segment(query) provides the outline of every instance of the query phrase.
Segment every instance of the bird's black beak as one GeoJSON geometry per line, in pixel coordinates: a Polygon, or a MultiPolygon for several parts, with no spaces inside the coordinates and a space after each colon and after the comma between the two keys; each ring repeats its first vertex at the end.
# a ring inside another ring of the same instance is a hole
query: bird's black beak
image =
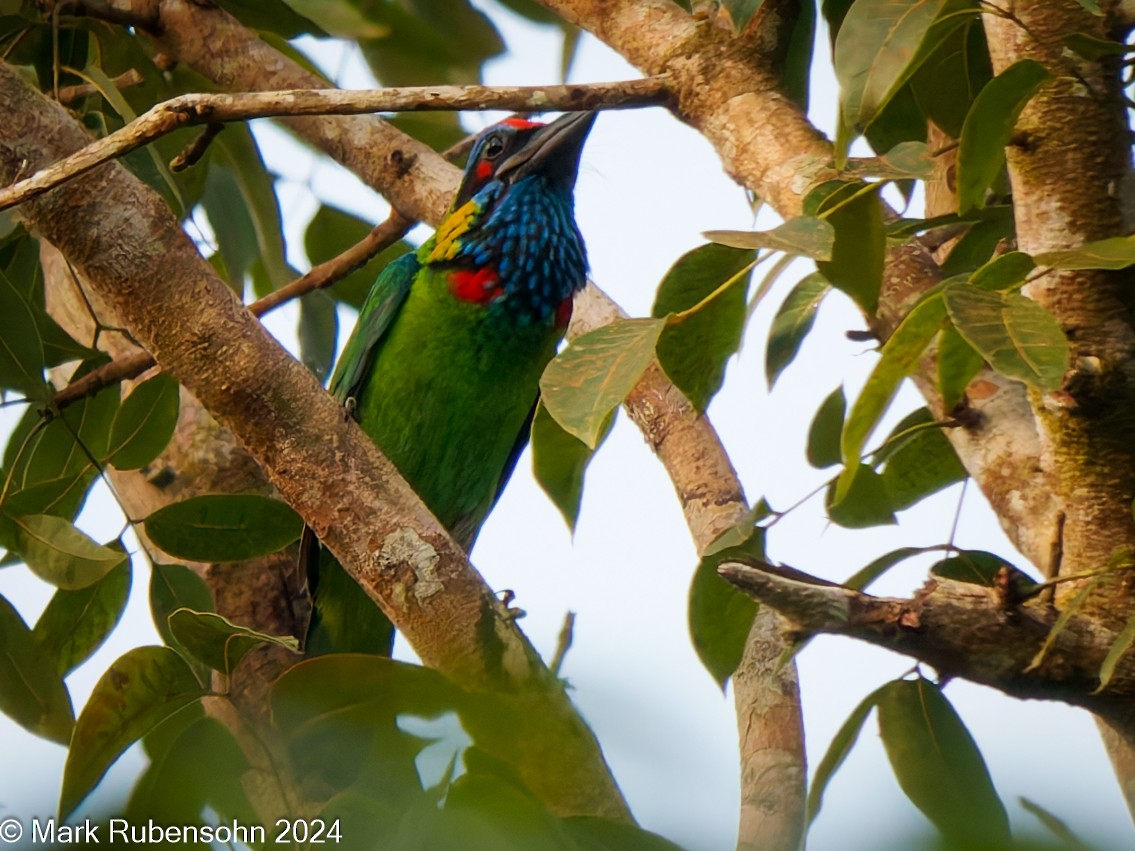
{"type": "Polygon", "coordinates": [[[512,154],[499,168],[497,174],[498,178],[514,183],[527,175],[538,173],[553,181],[562,181],[570,188],[575,184],[582,148],[596,117],[596,112],[574,112],[565,114],[534,132],[521,149],[512,154]]]}

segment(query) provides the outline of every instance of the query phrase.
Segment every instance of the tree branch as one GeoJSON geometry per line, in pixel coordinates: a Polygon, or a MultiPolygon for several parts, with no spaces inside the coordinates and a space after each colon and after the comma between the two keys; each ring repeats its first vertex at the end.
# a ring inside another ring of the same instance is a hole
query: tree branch
{"type": "Polygon", "coordinates": [[[389,88],[370,91],[318,90],[269,91],[234,94],[186,94],[160,103],[118,130],[85,146],[80,150],[0,190],[0,211],[17,205],[107,161],[119,157],[182,127],[285,116],[357,115],[378,112],[504,109],[521,112],[600,110],[664,104],[669,96],[665,75],[614,83],[518,87],[454,86],[389,88]]]}
{"type": "Polygon", "coordinates": [[[1100,667],[1117,636],[1082,618],[1072,618],[1055,631],[1058,612],[1036,597],[1018,605],[997,589],[934,576],[910,599],[877,597],[839,586],[813,584],[783,575],[771,566],[728,562],[719,567],[720,574],[762,603],[780,611],[802,635],[821,633],[845,635],[890,649],[931,665],[945,677],[958,676],[999,689],[1015,697],[1058,700],[1090,710],[1113,723],[1129,728],[1135,715],[1135,656],[1126,653],[1106,687],[1100,688],[1100,667]]]}

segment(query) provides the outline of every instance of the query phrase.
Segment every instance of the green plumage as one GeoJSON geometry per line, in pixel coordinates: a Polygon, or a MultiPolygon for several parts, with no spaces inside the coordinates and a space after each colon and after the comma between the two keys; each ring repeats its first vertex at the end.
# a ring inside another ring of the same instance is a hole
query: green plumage
{"type": "MultiPolygon", "coordinates": [[[[525,444],[538,395],[538,379],[562,338],[571,296],[584,283],[585,265],[582,242],[573,221],[571,197],[580,149],[592,121],[591,115],[574,114],[547,126],[514,119],[486,131],[473,149],[461,189],[444,224],[419,250],[388,265],[372,288],[331,381],[330,391],[352,414],[458,542],[469,549],[525,444]]],[[[314,605],[307,646],[309,656],[334,651],[388,653],[393,632],[388,621],[328,553],[318,551],[309,534],[304,546],[314,605]]]]}

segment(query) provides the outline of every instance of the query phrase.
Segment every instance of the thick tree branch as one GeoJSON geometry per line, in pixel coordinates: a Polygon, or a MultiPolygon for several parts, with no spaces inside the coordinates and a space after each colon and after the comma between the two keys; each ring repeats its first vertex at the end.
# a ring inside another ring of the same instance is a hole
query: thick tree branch
{"type": "MultiPolygon", "coordinates": [[[[224,425],[238,437],[283,496],[293,505],[408,639],[425,662],[469,689],[501,692],[513,731],[530,746],[517,749],[513,740],[489,739],[484,744],[512,761],[529,784],[557,813],[630,817],[591,734],[494,595],[389,462],[303,368],[277,344],[239,302],[192,245],[158,195],[114,162],[26,203],[20,212],[33,231],[58,247],[98,297],[105,301],[138,341],[224,425]]],[[[88,140],[80,124],[33,89],[9,67],[0,63],[0,111],[8,117],[0,129],[0,176],[8,179],[26,164],[36,167],[82,147],[88,140]]]]}
{"type": "Polygon", "coordinates": [[[371,91],[319,90],[266,91],[235,94],[186,94],[158,104],[117,131],[88,144],[84,148],[0,190],[0,210],[6,209],[36,196],[104,162],[122,156],[158,138],[183,127],[267,117],[296,116],[357,115],[378,112],[493,109],[529,112],[615,109],[664,103],[669,96],[665,75],[644,79],[613,83],[519,87],[453,86],[390,88],[371,91]]]}
{"type": "Polygon", "coordinates": [[[916,595],[908,599],[877,597],[838,586],[809,583],[746,564],[728,563],[718,568],[723,576],[762,603],[777,609],[803,634],[827,633],[854,637],[926,662],[947,677],[958,676],[1002,690],[1015,697],[1060,700],[1092,711],[1113,723],[1129,729],[1135,714],[1135,656],[1126,653],[1106,687],[1100,689],[1100,666],[1117,636],[1085,618],[1072,618],[1056,632],[1057,611],[1036,598],[1018,605],[997,589],[933,576],[916,595]]]}

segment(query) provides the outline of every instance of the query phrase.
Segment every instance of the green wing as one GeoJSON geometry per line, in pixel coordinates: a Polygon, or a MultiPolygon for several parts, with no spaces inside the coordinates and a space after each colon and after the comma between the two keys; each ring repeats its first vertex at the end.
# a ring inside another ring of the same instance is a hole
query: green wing
{"type": "Polygon", "coordinates": [[[363,305],[354,331],[348,341],[330,382],[329,391],[341,404],[346,404],[348,399],[355,396],[366,380],[369,370],[375,359],[376,349],[398,313],[408,294],[414,279],[421,266],[415,253],[411,252],[388,264],[373,285],[363,305]]]}

